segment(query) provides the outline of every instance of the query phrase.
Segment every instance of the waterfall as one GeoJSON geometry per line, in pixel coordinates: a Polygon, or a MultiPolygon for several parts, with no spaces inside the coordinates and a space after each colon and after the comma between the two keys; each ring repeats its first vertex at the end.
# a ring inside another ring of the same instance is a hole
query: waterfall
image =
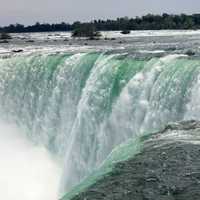
{"type": "Polygon", "coordinates": [[[141,134],[158,130],[162,128],[167,122],[178,121],[184,119],[199,119],[199,105],[198,98],[199,94],[200,60],[196,59],[190,59],[184,55],[169,55],[161,58],[141,59],[137,59],[125,54],[101,53],[93,52],[95,53],[59,54],[37,54],[17,56],[12,58],[0,59],[0,110],[2,120],[16,124],[27,136],[35,145],[41,145],[48,149],[51,154],[59,158],[63,164],[63,172],[60,185],[61,194],[65,193],[100,166],[114,148],[130,138],[134,138],[141,134]]]}

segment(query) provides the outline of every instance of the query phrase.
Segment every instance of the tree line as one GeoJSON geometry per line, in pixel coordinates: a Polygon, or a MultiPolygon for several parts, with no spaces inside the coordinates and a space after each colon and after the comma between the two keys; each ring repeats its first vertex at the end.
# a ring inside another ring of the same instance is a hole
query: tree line
{"type": "Polygon", "coordinates": [[[124,30],[122,31],[131,30],[151,30],[174,29],[200,29],[200,14],[187,15],[185,14],[175,15],[165,13],[161,15],[156,15],[150,14],[140,17],[132,18],[124,17],[113,20],[108,19],[106,20],[95,20],[87,23],[83,23],[78,21],[71,24],[63,22],[55,24],[41,23],[37,22],[35,25],[25,26],[21,24],[13,24],[4,27],[0,27],[0,32],[16,33],[31,32],[44,32],[67,31],[73,31],[77,29],[84,29],[89,26],[93,26],[96,31],[111,31],[124,30]]]}

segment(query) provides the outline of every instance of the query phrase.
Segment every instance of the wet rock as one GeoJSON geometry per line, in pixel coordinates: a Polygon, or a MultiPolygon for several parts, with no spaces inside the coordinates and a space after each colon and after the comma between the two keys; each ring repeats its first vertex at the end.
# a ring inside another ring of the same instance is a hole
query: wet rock
{"type": "Polygon", "coordinates": [[[9,41],[7,40],[0,40],[0,43],[3,43],[1,44],[5,43],[9,43],[9,41]]]}
{"type": "Polygon", "coordinates": [[[124,30],[120,32],[122,33],[120,34],[126,34],[124,35],[129,34],[132,32],[129,30],[124,30]]]}
{"type": "Polygon", "coordinates": [[[28,40],[25,42],[30,43],[34,43],[36,41],[32,40],[28,40]]]}
{"type": "Polygon", "coordinates": [[[3,40],[8,40],[12,39],[11,35],[9,33],[3,32],[1,33],[0,34],[0,39],[3,40]]]}
{"type": "Polygon", "coordinates": [[[195,55],[195,52],[191,50],[188,50],[188,52],[187,50],[185,54],[189,56],[191,56],[195,55]]]}
{"type": "Polygon", "coordinates": [[[19,53],[24,51],[21,49],[17,49],[19,50],[12,50],[13,53],[19,53]]]}
{"type": "Polygon", "coordinates": [[[188,121],[186,122],[174,123],[167,126],[163,130],[158,133],[143,137],[144,143],[142,151],[132,158],[126,161],[118,163],[114,166],[113,170],[94,184],[71,199],[76,200],[122,200],[199,200],[200,194],[200,122],[192,121],[188,121]]]}
{"type": "Polygon", "coordinates": [[[106,37],[103,39],[107,41],[108,40],[113,41],[117,39],[115,38],[110,38],[106,37]]]}

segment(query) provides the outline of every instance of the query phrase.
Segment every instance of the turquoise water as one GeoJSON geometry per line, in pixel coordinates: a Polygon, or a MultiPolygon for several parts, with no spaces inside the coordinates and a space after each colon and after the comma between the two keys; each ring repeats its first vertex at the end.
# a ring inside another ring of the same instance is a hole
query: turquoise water
{"type": "Polygon", "coordinates": [[[131,158],[135,155],[140,152],[143,146],[143,143],[142,138],[138,137],[139,138],[131,139],[130,139],[123,144],[117,146],[109,155],[99,168],[95,170],[86,178],[81,181],[81,183],[76,186],[72,188],[72,190],[65,195],[64,196],[62,199],[63,200],[69,200],[80,193],[87,189],[90,186],[95,183],[106,175],[106,174],[111,173],[116,163],[121,162],[122,162],[131,158]]]}
{"type": "Polygon", "coordinates": [[[114,163],[127,159],[134,154],[138,152],[142,144],[138,138],[145,132],[152,132],[160,129],[168,122],[186,119],[199,119],[200,107],[197,98],[200,94],[199,87],[200,81],[200,59],[190,59],[183,55],[169,55],[161,58],[141,59],[135,59],[126,54],[101,53],[51,54],[38,54],[16,56],[0,60],[0,111],[4,120],[15,123],[26,132],[28,137],[36,144],[40,144],[44,146],[53,154],[58,156],[63,161],[63,174],[61,180],[60,195],[64,194],[83,180],[88,180],[80,185],[80,189],[93,182],[103,174],[111,169],[114,163]],[[84,179],[94,173],[98,174],[91,179],[84,179]],[[130,141],[123,146],[118,146],[126,141],[130,141]],[[116,146],[118,150],[113,151],[116,146]]]}

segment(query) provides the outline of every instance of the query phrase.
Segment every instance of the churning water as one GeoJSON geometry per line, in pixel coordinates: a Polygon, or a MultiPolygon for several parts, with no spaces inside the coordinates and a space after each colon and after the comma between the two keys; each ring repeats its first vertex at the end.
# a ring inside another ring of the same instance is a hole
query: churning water
{"type": "Polygon", "coordinates": [[[190,58],[181,54],[172,54],[159,57],[139,58],[122,53],[100,53],[95,51],[88,53],[67,53],[47,54],[35,53],[5,58],[0,58],[0,111],[1,115],[0,132],[0,195],[3,200],[53,200],[64,194],[99,167],[115,147],[126,141],[130,138],[134,138],[143,133],[158,130],[163,127],[166,123],[186,119],[200,119],[199,93],[200,62],[199,58],[190,58]]]}

